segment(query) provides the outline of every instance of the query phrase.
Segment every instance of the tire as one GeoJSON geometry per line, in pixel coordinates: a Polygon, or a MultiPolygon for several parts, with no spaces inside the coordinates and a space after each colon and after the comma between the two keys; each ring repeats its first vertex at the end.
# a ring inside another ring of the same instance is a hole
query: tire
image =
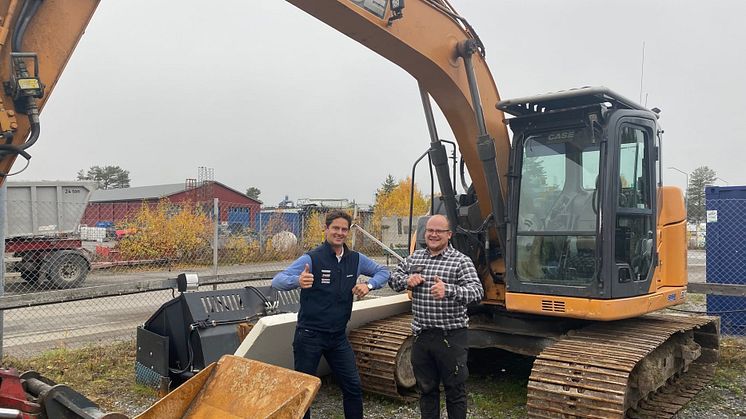
{"type": "Polygon", "coordinates": [[[51,255],[53,259],[49,265],[48,278],[53,285],[58,288],[73,288],[81,284],[85,279],[90,269],[87,261],[80,255],[72,253],[58,253],[51,255]]]}

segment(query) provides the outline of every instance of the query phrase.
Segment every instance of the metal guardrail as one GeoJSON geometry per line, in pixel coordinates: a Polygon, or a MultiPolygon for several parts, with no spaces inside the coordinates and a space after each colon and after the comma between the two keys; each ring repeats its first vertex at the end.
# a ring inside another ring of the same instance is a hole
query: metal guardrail
{"type": "Polygon", "coordinates": [[[689,293],[696,294],[710,294],[728,296],[735,296],[746,297],[746,285],[732,284],[701,283],[700,283],[689,283],[687,288],[689,293]]]}
{"type": "MultiPolygon", "coordinates": [[[[0,297],[0,310],[7,310],[53,304],[107,297],[111,297],[177,288],[176,277],[167,279],[160,279],[139,281],[122,284],[115,284],[64,290],[49,291],[16,295],[7,295],[0,297]]],[[[265,271],[260,272],[214,275],[204,275],[199,277],[199,286],[205,286],[259,280],[271,279],[278,271],[265,271]]]]}
{"type": "MultiPolygon", "coordinates": [[[[114,284],[76,289],[60,290],[26,294],[0,296],[0,310],[6,310],[84,300],[133,294],[177,288],[176,278],[137,281],[123,284],[114,284]]],[[[258,272],[214,275],[203,275],[199,277],[200,286],[205,286],[259,280],[270,280],[280,270],[258,272]]],[[[688,283],[688,292],[694,294],[709,294],[746,297],[746,285],[699,283],[688,283]]]]}

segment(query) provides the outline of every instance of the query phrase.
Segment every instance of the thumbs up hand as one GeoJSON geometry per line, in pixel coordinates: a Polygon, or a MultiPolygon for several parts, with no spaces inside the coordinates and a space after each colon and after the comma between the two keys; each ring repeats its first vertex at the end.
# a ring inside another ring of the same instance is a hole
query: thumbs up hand
{"type": "Polygon", "coordinates": [[[314,279],[313,275],[310,271],[310,269],[309,264],[306,264],[303,272],[300,274],[299,279],[299,284],[301,288],[308,288],[312,287],[314,279]]]}
{"type": "Polygon", "coordinates": [[[430,289],[431,295],[437,300],[443,299],[445,296],[445,283],[436,275],[434,277],[435,283],[430,289]]]}

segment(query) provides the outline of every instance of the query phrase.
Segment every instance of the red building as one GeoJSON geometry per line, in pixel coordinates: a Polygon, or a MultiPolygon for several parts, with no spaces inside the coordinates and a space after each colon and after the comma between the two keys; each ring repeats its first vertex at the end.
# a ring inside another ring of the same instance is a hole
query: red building
{"type": "Polygon", "coordinates": [[[165,199],[172,203],[190,202],[202,205],[206,212],[212,213],[215,197],[219,202],[220,223],[240,224],[246,227],[253,227],[256,217],[260,210],[261,202],[251,198],[242,193],[219,182],[211,181],[198,186],[186,183],[148,186],[117,189],[97,190],[93,192],[81,221],[81,225],[94,226],[100,222],[111,222],[115,225],[135,215],[144,203],[154,208],[159,201],[165,199]]]}

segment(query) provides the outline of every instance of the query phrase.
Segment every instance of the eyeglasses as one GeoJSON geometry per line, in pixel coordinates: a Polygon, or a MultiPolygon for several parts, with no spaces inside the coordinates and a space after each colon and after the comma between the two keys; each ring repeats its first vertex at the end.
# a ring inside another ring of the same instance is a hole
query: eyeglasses
{"type": "Polygon", "coordinates": [[[434,229],[427,229],[424,231],[428,234],[436,234],[441,235],[450,232],[450,230],[434,229]]]}

